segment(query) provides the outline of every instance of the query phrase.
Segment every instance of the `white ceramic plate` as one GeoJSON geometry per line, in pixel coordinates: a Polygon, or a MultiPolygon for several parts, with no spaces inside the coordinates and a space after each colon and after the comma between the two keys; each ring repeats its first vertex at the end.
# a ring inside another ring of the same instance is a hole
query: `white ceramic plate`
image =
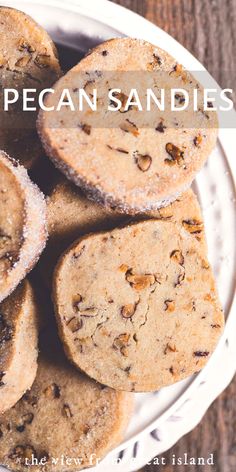
{"type": "MultiPolygon", "coordinates": [[[[236,192],[235,187],[236,173],[233,124],[236,129],[235,111],[231,111],[231,129],[221,129],[217,146],[194,183],[194,189],[198,194],[204,214],[209,251],[209,256],[217,280],[220,296],[227,319],[226,330],[216,351],[201,373],[162,390],[155,394],[136,394],[136,409],[124,442],[114,451],[96,468],[96,472],[108,472],[119,470],[130,472],[142,466],[156,454],[162,453],[199,422],[209,405],[230,381],[235,371],[236,319],[235,293],[236,265],[236,192]],[[116,466],[114,461],[119,456],[120,461],[116,466]]],[[[29,14],[39,23],[46,28],[56,43],[64,47],[64,55],[70,64],[70,57],[75,63],[90,48],[107,39],[117,36],[130,36],[145,39],[168,51],[189,70],[193,70],[196,76],[200,73],[209,87],[218,88],[218,86],[208,73],[202,74],[203,66],[182,46],[166,33],[143,18],[126,9],[105,0],[39,0],[30,0],[26,1],[10,0],[1,2],[1,4],[19,8],[29,14]]]]}

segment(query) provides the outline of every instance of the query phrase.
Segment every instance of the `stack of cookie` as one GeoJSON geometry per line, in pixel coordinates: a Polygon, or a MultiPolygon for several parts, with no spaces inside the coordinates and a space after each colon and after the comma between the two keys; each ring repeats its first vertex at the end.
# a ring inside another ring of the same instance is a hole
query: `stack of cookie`
{"type": "MultiPolygon", "coordinates": [[[[172,126],[167,126],[171,118],[164,115],[154,128],[138,126],[134,109],[130,107],[125,113],[120,112],[120,120],[115,127],[93,127],[86,111],[78,123],[65,111],[63,116],[41,110],[30,118],[30,124],[16,112],[14,129],[6,122],[0,133],[0,274],[0,463],[14,471],[26,471],[30,465],[38,471],[76,471],[91,466],[121,441],[132,412],[133,392],[151,392],[178,381],[200,370],[213,352],[223,329],[224,319],[207,253],[203,221],[197,198],[189,186],[215,145],[217,134],[217,117],[212,110],[207,117],[200,111],[202,125],[197,128],[184,128],[173,118],[172,126]],[[59,336],[51,313],[53,309],[46,298],[51,293],[59,336]],[[64,176],[47,163],[41,145],[41,141],[47,155],[64,176]],[[40,260],[29,280],[24,277],[40,260]],[[46,200],[42,192],[46,188],[48,193],[46,200]],[[40,295],[35,293],[40,285],[40,295]],[[36,134],[36,118],[39,138],[36,134]],[[38,337],[40,354],[38,358],[38,337]]],[[[168,54],[146,42],[132,39],[115,39],[100,45],[63,77],[55,47],[45,31],[24,13],[8,8],[0,7],[0,31],[6,42],[0,46],[1,74],[4,84],[17,82],[18,91],[35,84],[37,91],[54,86],[54,93],[46,98],[47,107],[53,107],[61,88],[76,90],[74,77],[81,77],[81,87],[93,84],[94,89],[107,72],[169,70],[185,83],[195,80],[168,54]]]]}

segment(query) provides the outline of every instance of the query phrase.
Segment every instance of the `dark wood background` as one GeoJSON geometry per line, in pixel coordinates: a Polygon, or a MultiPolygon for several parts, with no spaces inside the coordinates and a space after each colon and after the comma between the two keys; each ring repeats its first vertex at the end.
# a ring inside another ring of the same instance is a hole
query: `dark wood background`
{"type": "MultiPolygon", "coordinates": [[[[195,55],[206,67],[223,88],[232,88],[236,91],[236,0],[111,0],[116,3],[124,6],[142,15],[169,33],[195,55]]],[[[169,472],[193,472],[199,469],[205,472],[236,472],[236,377],[229,387],[213,404],[198,427],[179,441],[172,449],[163,455],[166,459],[167,466],[147,466],[142,472],[164,471],[169,472]],[[182,456],[185,451],[192,457],[208,457],[210,453],[214,453],[215,466],[170,466],[171,455],[182,456]]]]}

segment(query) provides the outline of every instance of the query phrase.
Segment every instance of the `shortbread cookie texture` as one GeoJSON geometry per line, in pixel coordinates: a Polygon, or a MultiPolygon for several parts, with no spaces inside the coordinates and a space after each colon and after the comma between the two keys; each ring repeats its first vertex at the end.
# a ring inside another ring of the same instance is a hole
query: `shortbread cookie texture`
{"type": "Polygon", "coordinates": [[[36,379],[33,386],[13,408],[0,417],[0,430],[1,434],[0,447],[0,463],[14,472],[25,472],[32,469],[41,472],[59,472],[77,471],[96,464],[96,459],[101,459],[111,449],[119,444],[122,439],[132,412],[133,395],[122,392],[118,392],[97,383],[85,376],[69,364],[65,358],[53,349],[50,355],[41,354],[36,379]],[[33,457],[38,464],[31,467],[26,465],[31,463],[33,457]]]}
{"type": "MultiPolygon", "coordinates": [[[[18,101],[14,104],[9,105],[9,111],[2,112],[0,139],[0,148],[19,160],[25,167],[30,168],[43,153],[40,141],[38,138],[35,128],[36,112],[22,112],[22,99],[23,89],[36,89],[38,92],[45,88],[51,87],[60,75],[60,68],[55,46],[51,39],[45,30],[41,27],[31,18],[23,12],[8,7],[0,6],[0,32],[2,40],[0,47],[0,74],[2,89],[0,96],[0,103],[3,104],[3,92],[4,88],[17,90],[20,97],[18,101]]],[[[31,106],[37,106],[37,98],[35,103],[27,104],[31,106]]],[[[10,100],[14,96],[10,93],[10,100]]],[[[33,97],[33,93],[29,96],[33,97]]]]}
{"type": "Polygon", "coordinates": [[[54,268],[59,257],[78,237],[91,232],[109,229],[127,220],[127,217],[113,210],[105,209],[101,206],[87,199],[78,187],[62,177],[56,184],[47,199],[47,216],[49,239],[45,250],[39,263],[40,271],[48,285],[50,285],[54,268]]]}
{"type": "MultiPolygon", "coordinates": [[[[121,211],[128,213],[144,212],[166,206],[189,187],[196,174],[200,170],[216,143],[218,122],[215,111],[204,112],[200,103],[198,112],[186,111],[184,116],[177,112],[170,112],[167,103],[165,111],[143,114],[133,105],[125,108],[131,88],[135,87],[136,81],[141,89],[145,91],[145,85],[150,87],[150,80],[159,98],[160,80],[166,88],[185,88],[191,95],[194,87],[202,92],[200,84],[171,57],[164,51],[144,41],[127,38],[117,38],[98,46],[76,66],[57,82],[54,95],[50,94],[46,100],[47,106],[57,106],[63,89],[67,88],[70,92],[73,103],[78,107],[78,90],[82,88],[92,97],[94,93],[93,89],[97,89],[97,115],[87,108],[82,112],[70,111],[69,107],[62,107],[62,111],[46,112],[39,110],[38,129],[47,153],[54,163],[66,176],[84,189],[89,197],[108,206],[115,207],[121,211]],[[120,111],[106,111],[109,105],[108,90],[120,88],[121,92],[115,94],[122,104],[120,111]]],[[[184,100],[183,95],[175,93],[176,106],[180,106],[184,100]]]]}
{"type": "Polygon", "coordinates": [[[47,235],[46,226],[46,206],[44,198],[36,185],[32,183],[27,174],[26,170],[3,152],[0,150],[0,302],[8,296],[31,269],[37,261],[45,245],[47,235]]]}
{"type": "Polygon", "coordinates": [[[194,232],[189,231],[189,225],[159,220],[148,220],[119,229],[82,238],[73,245],[60,259],[54,274],[54,299],[60,335],[68,356],[79,368],[98,381],[118,390],[135,391],[153,391],[178,381],[198,371],[204,366],[214,349],[221,333],[224,323],[223,313],[218,299],[213,276],[206,254],[205,246],[199,243],[194,232]]]}
{"type": "MultiPolygon", "coordinates": [[[[47,217],[49,237],[47,246],[40,260],[39,265],[41,274],[48,285],[50,285],[53,271],[60,255],[78,238],[88,233],[111,229],[118,225],[123,224],[128,221],[128,217],[116,211],[109,208],[105,209],[101,206],[85,198],[84,194],[73,184],[61,177],[54,186],[47,200],[47,217]]],[[[190,233],[195,235],[195,238],[205,244],[205,238],[200,207],[197,198],[192,190],[189,189],[173,203],[166,207],[146,214],[145,217],[150,217],[175,221],[185,225],[190,233]]]]}
{"type": "Polygon", "coordinates": [[[37,369],[37,356],[38,352],[37,348],[38,340],[38,319],[36,306],[33,291],[29,283],[26,279],[0,306],[0,413],[3,413],[16,404],[16,403],[31,386],[35,378],[37,369]]]}

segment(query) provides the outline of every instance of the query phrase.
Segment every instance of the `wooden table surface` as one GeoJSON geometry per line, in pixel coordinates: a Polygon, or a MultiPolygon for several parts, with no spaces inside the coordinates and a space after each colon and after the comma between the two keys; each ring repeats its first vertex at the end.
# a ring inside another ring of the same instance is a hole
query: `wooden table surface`
{"type": "MultiPolygon", "coordinates": [[[[142,15],[169,33],[195,55],[206,67],[223,88],[232,88],[236,91],[236,0],[111,0],[116,3],[124,6],[142,15]]],[[[201,423],[190,433],[184,437],[170,450],[164,454],[167,465],[163,466],[146,466],[142,472],[164,471],[169,472],[192,472],[200,469],[205,472],[236,472],[236,377],[229,387],[211,406],[201,423]],[[186,451],[190,457],[208,457],[210,453],[214,453],[215,466],[170,466],[171,455],[182,456],[186,451]]]]}

